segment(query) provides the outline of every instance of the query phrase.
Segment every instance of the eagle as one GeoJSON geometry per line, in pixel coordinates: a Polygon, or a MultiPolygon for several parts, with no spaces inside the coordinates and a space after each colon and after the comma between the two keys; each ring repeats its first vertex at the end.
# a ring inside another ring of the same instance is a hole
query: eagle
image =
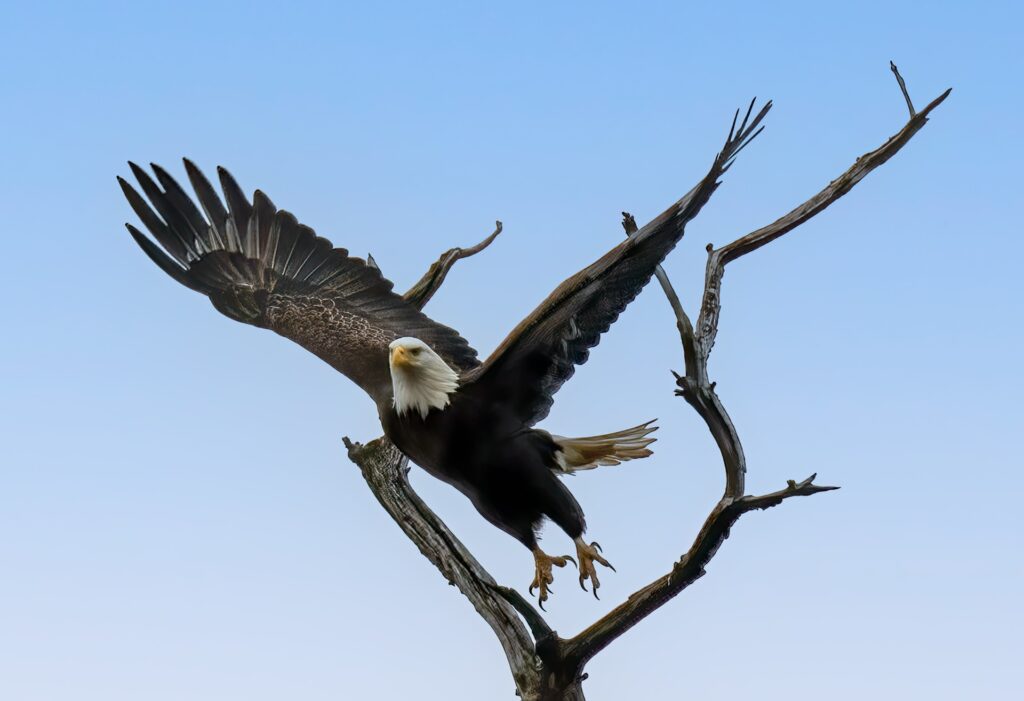
{"type": "Polygon", "coordinates": [[[516,538],[532,552],[534,576],[529,589],[543,606],[553,581],[553,567],[575,564],[583,591],[589,579],[595,597],[600,584],[596,564],[613,569],[596,541],[586,542],[584,511],[560,478],[583,470],[651,455],[653,421],[620,431],[584,438],[566,438],[535,427],[548,415],[556,392],[588,358],[589,352],[646,284],[683,235],[684,227],[707,201],[739,151],[761,131],[757,128],[771,102],[747,125],[751,109],[737,130],[735,116],[726,143],[703,180],[655,219],[557,287],[484,361],[457,331],[426,316],[413,301],[396,293],[376,265],[333,246],[257,189],[250,202],[228,170],[217,168],[223,199],[196,165],[184,158],[184,168],[195,194],[193,199],[163,167],[152,164],[153,177],[135,163],[128,163],[143,194],[119,176],[120,187],[151,238],[129,223],[126,228],[148,257],[175,281],[208,297],[216,310],[237,321],[272,330],[312,352],[361,387],[375,403],[386,437],[416,465],[462,492],[486,520],[516,538]],[[551,556],[538,545],[538,529],[547,518],[574,541],[576,556],[551,556]]]}

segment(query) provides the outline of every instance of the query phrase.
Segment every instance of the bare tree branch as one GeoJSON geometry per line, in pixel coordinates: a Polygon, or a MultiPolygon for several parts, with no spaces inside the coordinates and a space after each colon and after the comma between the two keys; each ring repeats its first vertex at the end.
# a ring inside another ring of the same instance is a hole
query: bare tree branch
{"type": "Polygon", "coordinates": [[[909,115],[912,119],[916,114],[916,112],[911,99],[907,90],[905,82],[894,62],[890,60],[890,68],[895,76],[904,98],[907,104],[909,115]]]}
{"type": "Polygon", "coordinates": [[[729,415],[716,392],[717,383],[708,381],[706,364],[700,362],[698,371],[700,379],[694,380],[689,375],[681,376],[675,374],[678,388],[675,394],[684,398],[697,412],[706,423],[722,455],[726,476],[725,495],[730,498],[740,498],[745,492],[746,458],[738,433],[729,415]]]}
{"type": "Polygon", "coordinates": [[[502,231],[502,221],[496,221],[494,231],[487,237],[477,244],[468,248],[455,247],[443,253],[418,282],[404,294],[403,298],[418,309],[422,309],[441,286],[452,266],[459,260],[472,256],[488,247],[502,231]]]}
{"type": "Polygon", "coordinates": [[[950,87],[919,113],[914,113],[904,127],[877,149],[858,158],[852,166],[816,195],[774,222],[717,249],[709,244],[705,280],[705,290],[697,325],[698,340],[701,355],[706,360],[710,353],[716,337],[721,304],[720,299],[721,283],[726,264],[769,243],[802,224],[822,211],[848,192],[869,173],[895,155],[928,121],[928,114],[946,99],[951,91],[950,87]]]}
{"type": "Polygon", "coordinates": [[[523,618],[529,626],[535,640],[541,640],[555,634],[543,617],[519,592],[512,588],[499,585],[493,585],[492,589],[508,602],[523,618]]]}
{"type": "Polygon", "coordinates": [[[591,626],[564,644],[564,656],[581,667],[611,642],[705,574],[705,567],[730,533],[730,529],[743,514],[753,510],[771,507],[790,497],[805,496],[838,488],[813,485],[813,476],[799,483],[793,482],[784,489],[767,495],[732,499],[724,496],[710,513],[689,550],[675,563],[670,572],[634,593],[627,600],[591,626]]]}
{"type": "Polygon", "coordinates": [[[532,638],[509,603],[495,591],[497,586],[493,578],[412,489],[407,477],[409,468],[408,461],[386,438],[379,438],[366,445],[354,443],[346,437],[344,441],[350,458],[360,469],[371,491],[386,511],[421,552],[441,573],[451,585],[456,586],[493,630],[503,648],[517,686],[521,690],[538,689],[537,662],[532,638]]]}

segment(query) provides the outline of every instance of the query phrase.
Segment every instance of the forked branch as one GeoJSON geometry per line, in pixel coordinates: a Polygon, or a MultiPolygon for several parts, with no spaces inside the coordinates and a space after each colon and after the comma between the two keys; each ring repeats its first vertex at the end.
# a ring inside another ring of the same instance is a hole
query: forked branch
{"type": "Polygon", "coordinates": [[[948,97],[951,88],[939,95],[920,112],[915,112],[907,94],[903,79],[892,65],[912,115],[905,126],[878,148],[858,158],[851,167],[811,198],[770,224],[716,249],[709,244],[705,278],[705,289],[697,324],[699,351],[706,362],[715,341],[721,305],[720,295],[722,278],[727,264],[773,241],[809,220],[847,193],[869,173],[892,157],[927,123],[929,114],[948,97]]]}
{"type": "Polygon", "coordinates": [[[690,548],[665,576],[660,577],[635,593],[608,614],[573,638],[564,642],[564,657],[580,667],[614,640],[679,593],[705,574],[705,567],[728,536],[732,527],[744,513],[777,505],[787,498],[798,496],[809,496],[820,492],[834,490],[838,487],[813,485],[814,475],[801,482],[792,482],[784,489],[761,496],[746,496],[736,500],[724,496],[711,511],[690,548]]]}

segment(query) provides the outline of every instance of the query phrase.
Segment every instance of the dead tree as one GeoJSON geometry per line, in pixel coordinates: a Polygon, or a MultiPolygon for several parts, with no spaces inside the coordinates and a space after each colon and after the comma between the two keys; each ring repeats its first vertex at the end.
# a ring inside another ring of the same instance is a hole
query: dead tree
{"type": "MultiPolygon", "coordinates": [[[[720,451],[725,471],[725,492],[709,513],[692,544],[665,574],[628,597],[623,603],[582,631],[567,639],[558,635],[532,605],[515,590],[499,585],[414,491],[407,478],[409,466],[405,457],[383,437],[362,446],[344,438],[350,459],[358,465],[373,495],[409,538],[450,583],[457,587],[494,631],[506,655],[519,696],[526,701],[576,701],[584,698],[582,687],[587,662],[608,645],[705,574],[705,568],[741,516],[747,512],[772,507],[794,496],[808,496],[838,488],[814,484],[815,474],[801,481],[789,480],[783,489],[763,495],[745,494],[746,462],[740,438],[710,379],[707,366],[720,320],[722,280],[728,263],[767,244],[806,222],[852,189],[862,178],[896,154],[928,121],[928,116],[951,92],[947,90],[917,113],[895,64],[890,64],[909,109],[909,121],[880,147],[858,158],[853,165],[817,194],[777,220],[717,249],[708,243],[704,290],[695,326],[662,269],[655,274],[675,314],[686,371],[676,375],[676,394],[686,400],[707,426],[720,451]]],[[[421,308],[437,290],[454,262],[484,249],[500,231],[500,225],[490,237],[473,248],[447,250],[405,297],[421,308]]],[[[623,212],[623,225],[628,236],[638,229],[632,215],[623,212]]],[[[751,115],[749,108],[740,132],[751,115]]]]}

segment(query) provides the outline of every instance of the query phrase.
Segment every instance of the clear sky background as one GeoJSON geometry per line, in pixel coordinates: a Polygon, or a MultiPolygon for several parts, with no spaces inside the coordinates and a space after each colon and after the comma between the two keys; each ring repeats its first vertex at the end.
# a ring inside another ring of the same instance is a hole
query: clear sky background
{"type": "MultiPolygon", "coordinates": [[[[776,100],[764,134],[744,153],[666,265],[691,311],[702,283],[706,242],[724,243],[785,213],[903,126],[907,112],[887,63],[896,60],[919,107],[952,85],[952,96],[902,152],[814,222],[729,267],[712,374],[745,442],[751,492],[770,491],[813,472],[844,489],[744,517],[699,583],[609,648],[589,665],[588,698],[936,699],[1005,698],[1021,694],[1022,621],[1021,319],[1021,12],[1015,3],[808,3],[522,4],[502,10],[467,4],[175,3],[7,3],[0,13],[0,202],[4,213],[0,393],[0,698],[22,701],[449,699],[514,698],[505,660],[489,629],[384,515],[341,447],[342,434],[366,441],[380,433],[372,405],[357,388],[304,350],[270,333],[234,323],[152,266],[122,228],[133,216],[114,182],[129,160],[160,162],[181,177],[180,157],[230,168],[248,192],[258,187],[336,244],[374,257],[403,290],[446,248],[476,242],[501,218],[506,231],[486,253],[458,265],[428,310],[487,354],[557,283],[619,242],[622,208],[644,222],[692,186],[711,163],[735,109],[755,95],[776,100]]],[[[549,621],[570,636],[659,574],[687,547],[722,487],[721,461],[701,421],[673,391],[669,369],[683,369],[673,319],[655,286],[633,305],[560,395],[545,427],[572,436],[615,430],[657,416],[662,426],[653,459],[579,476],[570,483],[618,574],[606,575],[600,603],[579,591],[571,573],[558,573],[549,621]]],[[[501,582],[526,590],[533,561],[520,544],[485,523],[456,492],[415,470],[412,483],[501,582]]],[[[570,544],[552,529],[546,542],[557,553],[570,544]]]]}

